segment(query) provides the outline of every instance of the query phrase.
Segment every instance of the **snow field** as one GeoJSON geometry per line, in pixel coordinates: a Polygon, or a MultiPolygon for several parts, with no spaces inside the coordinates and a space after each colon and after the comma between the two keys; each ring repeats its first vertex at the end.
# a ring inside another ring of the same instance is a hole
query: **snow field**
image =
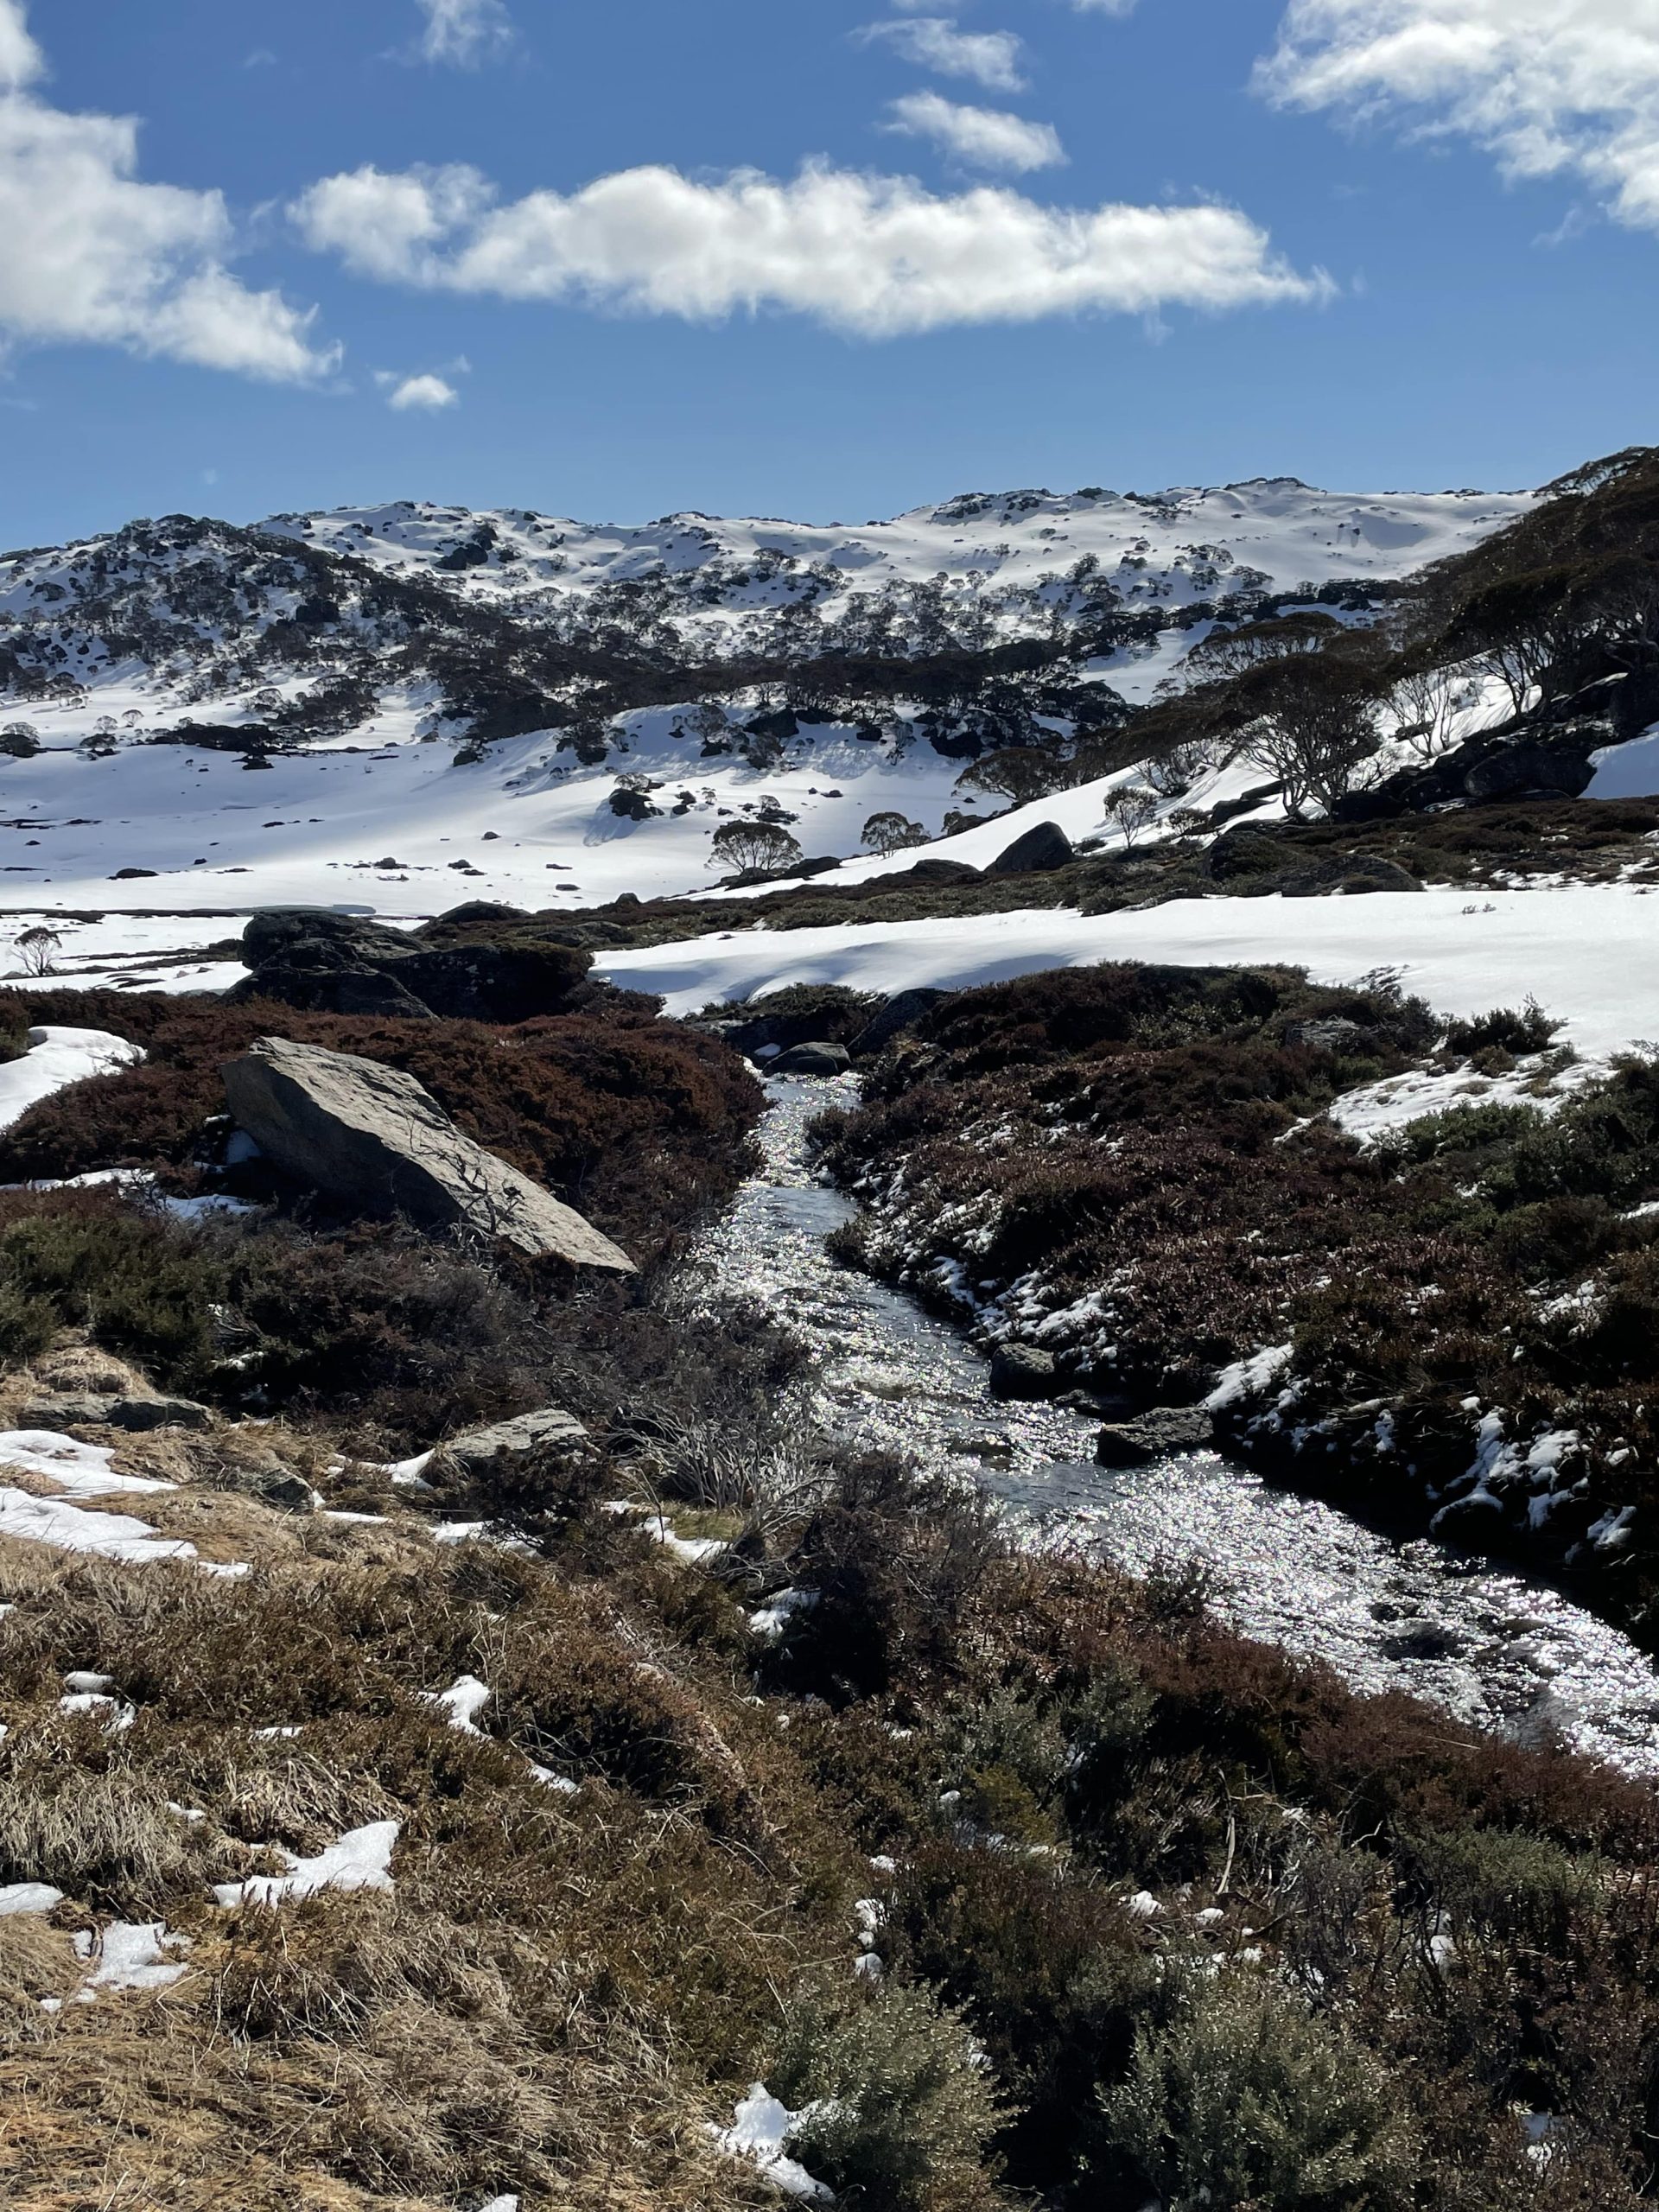
{"type": "Polygon", "coordinates": [[[1281,964],[1306,967],[1316,982],[1338,986],[1387,971],[1440,1013],[1465,1017],[1533,997],[1565,1024],[1561,1039],[1592,1062],[1659,1036],[1659,906],[1642,887],[1570,885],[1521,892],[1432,891],[1314,899],[1214,898],[1093,918],[1059,909],[784,931],[729,932],[599,956],[595,973],[627,988],[664,994],[671,1014],[690,1014],[713,1000],[743,1004],[792,983],[832,983],[888,995],[918,986],[956,990],[1056,968],[1127,960],[1198,965],[1281,964]]]}

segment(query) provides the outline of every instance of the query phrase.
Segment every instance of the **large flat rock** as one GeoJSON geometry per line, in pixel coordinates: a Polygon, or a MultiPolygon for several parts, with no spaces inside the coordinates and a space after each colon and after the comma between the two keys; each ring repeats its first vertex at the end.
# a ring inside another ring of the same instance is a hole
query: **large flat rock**
{"type": "Polygon", "coordinates": [[[548,1408],[457,1434],[441,1447],[445,1454],[469,1471],[478,1472],[502,1459],[513,1459],[546,1449],[567,1451],[586,1446],[588,1433],[581,1422],[562,1408],[548,1408]]]}
{"type": "Polygon", "coordinates": [[[375,1061],[285,1039],[267,1037],[222,1069],[231,1113],[269,1160],[294,1179],[338,1196],[372,1213],[402,1213],[427,1227],[463,1226],[536,1257],[614,1272],[633,1272],[628,1256],[572,1209],[462,1133],[414,1077],[375,1061]]]}

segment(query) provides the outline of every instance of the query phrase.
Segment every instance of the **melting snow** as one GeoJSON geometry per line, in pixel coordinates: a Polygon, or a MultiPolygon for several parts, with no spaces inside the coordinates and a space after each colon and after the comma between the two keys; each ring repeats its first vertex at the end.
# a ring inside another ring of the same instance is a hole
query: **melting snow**
{"type": "Polygon", "coordinates": [[[35,1882],[22,1882],[0,1887],[0,1917],[46,1915],[63,1899],[63,1892],[46,1884],[35,1882]]]}
{"type": "Polygon", "coordinates": [[[325,1889],[392,1891],[390,1860],[400,1831],[400,1822],[387,1821],[370,1824],[346,1834],[314,1859],[302,1859],[283,1851],[278,1854],[287,1861],[289,1871],[284,1876],[254,1877],[241,1882],[215,1886],[214,1896],[220,1906],[232,1907],[245,1903],[271,1905],[308,1897],[325,1889]]]}
{"type": "Polygon", "coordinates": [[[168,1952],[187,1952],[192,1948],[188,1938],[168,1932],[162,1923],[137,1924],[116,1922],[105,1929],[100,1938],[84,1931],[74,1938],[77,1955],[84,1960],[97,1960],[92,1970],[76,1995],[79,2002],[92,2003],[100,1991],[153,1991],[170,1986],[184,1975],[188,1967],[168,1957],[168,1952]]]}
{"type": "Polygon", "coordinates": [[[0,1430],[0,1466],[10,1466],[52,1481],[65,1497],[92,1497],[117,1494],[155,1494],[171,1491],[175,1485],[158,1479],[118,1475],[112,1471],[114,1448],[90,1445],[54,1432],[0,1430]]]}
{"type": "Polygon", "coordinates": [[[29,1030],[30,1049],[22,1058],[0,1065],[0,1128],[10,1126],[33,1105],[72,1084],[142,1060],[144,1055],[137,1046],[108,1032],[67,1027],[44,1026],[29,1030]]]}
{"type": "Polygon", "coordinates": [[[721,2148],[735,2158],[745,2158],[755,2164],[768,2181],[786,2195],[807,2200],[830,2201],[832,2192],[784,2152],[784,2144],[808,2114],[807,2111],[791,2112],[759,2082],[736,2107],[731,2128],[711,2130],[721,2148]]]}

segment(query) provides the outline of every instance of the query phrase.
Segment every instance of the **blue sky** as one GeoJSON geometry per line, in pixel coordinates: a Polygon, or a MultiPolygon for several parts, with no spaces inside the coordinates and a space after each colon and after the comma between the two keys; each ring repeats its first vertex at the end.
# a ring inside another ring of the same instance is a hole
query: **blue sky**
{"type": "Polygon", "coordinates": [[[1516,486],[1654,432],[1659,212],[1659,0],[0,0],[0,410],[10,429],[0,541],[22,545],[175,509],[234,516],[410,495],[632,520],[684,507],[859,520],[969,488],[1166,486],[1285,472],[1340,488],[1516,486]]]}

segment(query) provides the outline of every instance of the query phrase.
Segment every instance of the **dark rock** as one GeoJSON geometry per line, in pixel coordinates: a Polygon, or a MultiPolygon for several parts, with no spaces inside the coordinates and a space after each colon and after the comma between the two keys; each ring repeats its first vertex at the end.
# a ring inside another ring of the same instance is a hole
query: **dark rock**
{"type": "Polygon", "coordinates": [[[609,794],[608,804],[613,814],[621,818],[640,822],[657,817],[660,812],[645,792],[618,788],[609,794]]]}
{"type": "Polygon", "coordinates": [[[158,871],[140,867],[125,867],[114,872],[108,880],[120,881],[154,878],[158,874],[158,871]]]}
{"type": "Polygon", "coordinates": [[[484,944],[413,950],[386,968],[395,980],[440,1017],[514,1024],[564,1010],[592,967],[591,953],[545,941],[533,944],[484,944]]]}
{"type": "Polygon", "coordinates": [[[432,1010],[388,971],[359,965],[346,959],[340,964],[301,965],[278,960],[257,969],[223,995],[227,1004],[265,998],[306,1011],[371,1018],[395,1018],[426,1021],[433,1019],[432,1010]]]}
{"type": "Polygon", "coordinates": [[[143,1398],[93,1393],[67,1393],[44,1397],[29,1402],[22,1409],[20,1419],[22,1427],[50,1431],[74,1426],[109,1426],[136,1433],[171,1426],[202,1431],[212,1425],[211,1409],[194,1402],[173,1397],[143,1398]]]}
{"type": "Polygon", "coordinates": [[[1389,893],[1421,893],[1425,887],[1401,864],[1376,854],[1337,855],[1311,868],[1299,869],[1274,887],[1286,898],[1299,898],[1389,893]]]}
{"type": "Polygon", "coordinates": [[[937,885],[977,880],[982,871],[968,863],[944,857],[930,857],[918,861],[907,869],[879,880],[883,889],[893,889],[906,885],[937,885]]]}
{"type": "Polygon", "coordinates": [[[1054,823],[1046,822],[1038,823],[1017,838],[989,863],[988,873],[1008,874],[1051,871],[1070,865],[1075,852],[1068,836],[1054,823]]]}
{"type": "Polygon", "coordinates": [[[895,995],[850,1041],[850,1051],[855,1058],[868,1057],[883,1050],[893,1039],[918,1022],[949,995],[944,991],[929,987],[917,987],[895,995]]]}
{"type": "Polygon", "coordinates": [[[243,932],[243,957],[253,969],[280,959],[291,959],[300,944],[331,944],[349,949],[365,964],[374,964],[383,958],[400,958],[412,950],[410,937],[364,917],[340,914],[326,908],[292,906],[262,909],[251,917],[243,932]]]}
{"type": "Polygon", "coordinates": [[[1104,1466],[1123,1468],[1142,1465],[1179,1453],[1211,1446],[1216,1438],[1213,1414],[1202,1408],[1155,1408],[1131,1421],[1104,1425],[1096,1441],[1096,1461],[1104,1466]]]}
{"type": "Polygon", "coordinates": [[[767,1074],[797,1077],[827,1077],[843,1074],[850,1065],[850,1057],[845,1046],[830,1042],[816,1041],[799,1044],[784,1052],[767,1064],[767,1074]]]}
{"type": "Polygon", "coordinates": [[[1282,786],[1276,781],[1251,788],[1233,800],[1218,803],[1209,810],[1208,818],[1211,823],[1219,825],[1239,816],[1250,813],[1269,800],[1280,795],[1282,786]]]}
{"type": "Polygon", "coordinates": [[[302,1476],[274,1461],[270,1465],[226,1467],[214,1478],[214,1487],[257,1499],[277,1510],[308,1516],[318,1510],[318,1498],[310,1484],[302,1476]]]}
{"type": "Polygon", "coordinates": [[[524,922],[531,918],[526,910],[493,901],[474,900],[465,902],[444,912],[414,935],[419,938],[445,928],[478,924],[524,922]]]}
{"type": "Polygon", "coordinates": [[[991,1357],[989,1382],[993,1395],[1009,1400],[1036,1400],[1052,1396],[1058,1376],[1054,1355],[1039,1347],[1016,1343],[997,1345],[991,1357]]]}
{"type": "Polygon", "coordinates": [[[1503,1509],[1499,1500],[1485,1490],[1478,1489],[1443,1507],[1430,1522],[1430,1532],[1443,1543],[1479,1551],[1487,1548],[1497,1534],[1503,1521],[1503,1509]]]}
{"type": "Polygon", "coordinates": [[[844,1044],[866,1026],[877,1008],[874,996],[836,985],[799,985],[763,996],[745,1007],[733,1007],[734,1020],[721,1022],[721,1033],[738,1050],[753,1058],[767,1046],[785,1050],[801,1044],[844,1044]]]}
{"type": "Polygon", "coordinates": [[[1463,777],[1462,790],[1470,798],[1479,801],[1513,798],[1534,793],[1574,798],[1582,794],[1594,779],[1595,766],[1587,755],[1565,748],[1524,743],[1506,746],[1472,766],[1463,777]]]}
{"type": "Polygon", "coordinates": [[[793,710],[785,708],[775,710],[759,712],[750,717],[743,726],[748,733],[765,738],[785,741],[796,737],[799,733],[799,721],[793,710]]]}
{"type": "Polygon", "coordinates": [[[82,1392],[55,1394],[24,1404],[19,1416],[19,1426],[25,1430],[55,1432],[72,1427],[108,1425],[116,1398],[109,1395],[82,1392]]]}

